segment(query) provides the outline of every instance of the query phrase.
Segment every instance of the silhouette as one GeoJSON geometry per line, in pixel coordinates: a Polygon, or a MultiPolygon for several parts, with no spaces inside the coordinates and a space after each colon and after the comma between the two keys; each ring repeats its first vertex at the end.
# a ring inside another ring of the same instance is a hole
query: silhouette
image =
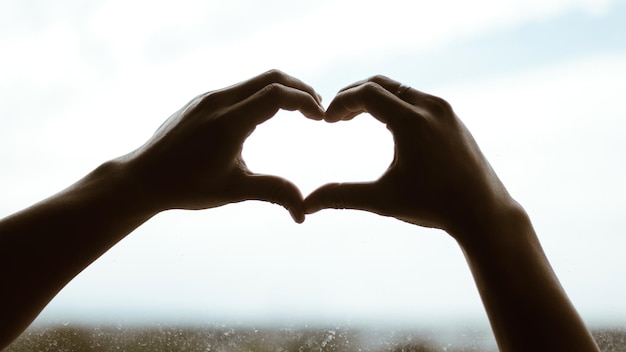
{"type": "Polygon", "coordinates": [[[172,209],[205,209],[247,200],[261,200],[279,204],[286,208],[296,222],[303,223],[305,216],[327,208],[358,209],[396,218],[416,225],[443,229],[459,243],[474,276],[500,349],[507,351],[598,351],[596,344],[560,285],[543,251],[526,212],[509,194],[485,158],[471,135],[445,100],[410,88],[384,76],[376,76],[340,90],[326,110],[321,106],[321,97],[308,85],[277,70],[272,70],[244,82],[196,97],[169,118],[144,145],[126,155],[104,163],[75,184],[55,195],[0,221],[0,260],[3,288],[0,309],[0,348],[5,347],[27,327],[51,299],[77,274],[137,227],[161,211],[172,209]],[[257,125],[271,118],[279,109],[298,110],[308,118],[330,122],[349,120],[363,112],[368,112],[387,126],[395,140],[395,156],[389,168],[375,183],[325,184],[304,199],[295,184],[277,176],[256,174],[248,170],[241,156],[242,145],[257,125]]]}

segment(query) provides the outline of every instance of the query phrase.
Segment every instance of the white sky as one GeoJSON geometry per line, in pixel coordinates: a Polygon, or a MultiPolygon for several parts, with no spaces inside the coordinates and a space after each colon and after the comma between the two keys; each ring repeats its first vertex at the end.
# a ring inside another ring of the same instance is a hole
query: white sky
{"type": "MultiPolygon", "coordinates": [[[[29,2],[14,0],[0,4],[0,215],[7,215],[64,188],[102,162],[140,146],[169,115],[199,93],[229,85],[275,67],[309,82],[329,101],[339,88],[379,72],[449,100],[473,133],[509,190],[528,209],[551,261],[570,296],[587,321],[626,321],[625,199],[626,168],[622,160],[626,152],[623,94],[626,90],[626,4],[622,1],[342,1],[191,1],[165,2],[99,1],[29,2]]],[[[460,319],[487,321],[470,273],[458,247],[447,235],[369,214],[350,211],[325,211],[307,218],[303,225],[293,224],[285,210],[270,204],[249,202],[200,212],[167,212],[154,218],[97,261],[61,292],[39,319],[43,320],[172,320],[265,322],[296,321],[406,322],[423,324],[460,319]]],[[[391,139],[386,129],[367,115],[339,125],[310,121],[294,113],[281,113],[256,130],[245,146],[244,156],[252,170],[278,174],[294,181],[306,194],[327,181],[371,180],[382,173],[391,159],[391,139]]]]}

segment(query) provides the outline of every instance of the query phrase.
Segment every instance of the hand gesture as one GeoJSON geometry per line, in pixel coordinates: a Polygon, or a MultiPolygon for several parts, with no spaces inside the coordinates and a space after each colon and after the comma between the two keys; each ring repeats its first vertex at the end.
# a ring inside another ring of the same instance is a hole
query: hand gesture
{"type": "Polygon", "coordinates": [[[343,208],[364,210],[387,216],[391,216],[417,225],[439,228],[452,232],[458,228],[472,227],[485,216],[485,212],[493,211],[501,200],[512,201],[471,135],[447,102],[440,98],[412,89],[386,77],[378,76],[356,83],[341,90],[330,104],[323,119],[329,122],[349,120],[366,111],[386,125],[391,132],[395,141],[394,159],[386,172],[377,181],[365,183],[333,183],[322,186],[305,199],[305,212],[313,213],[325,208],[343,208]]]}
{"type": "Polygon", "coordinates": [[[298,110],[307,117],[318,120],[323,119],[324,111],[320,104],[321,99],[311,87],[296,79],[279,71],[273,70],[242,83],[198,96],[170,117],[147,143],[121,159],[128,162],[131,174],[137,186],[145,190],[145,199],[161,210],[174,208],[191,209],[203,209],[246,200],[261,200],[279,204],[288,209],[295,221],[302,222],[304,218],[301,193],[293,183],[276,176],[255,174],[248,169],[241,155],[243,143],[259,124],[272,117],[279,109],[298,110]]]}

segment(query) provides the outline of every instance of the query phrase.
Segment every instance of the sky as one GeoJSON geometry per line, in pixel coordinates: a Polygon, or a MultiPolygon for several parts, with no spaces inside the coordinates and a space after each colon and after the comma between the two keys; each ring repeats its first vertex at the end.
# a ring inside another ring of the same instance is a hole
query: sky
{"type": "MultiPolygon", "coordinates": [[[[103,162],[132,151],[146,141],[169,115],[200,93],[228,86],[276,67],[313,85],[327,104],[341,87],[376,74],[384,74],[412,87],[445,98],[468,127],[510,192],[528,210],[547,255],[567,292],[585,320],[594,324],[626,324],[626,219],[625,117],[626,67],[626,2],[609,0],[465,1],[245,1],[36,1],[3,0],[0,11],[0,217],[11,214],[70,185],[103,162]]],[[[465,321],[487,324],[482,304],[460,249],[447,234],[363,212],[328,210],[307,217],[303,225],[295,224],[283,208],[262,202],[246,202],[203,211],[171,211],[157,215],[114,247],[69,284],[42,313],[38,321],[99,322],[144,321],[275,323],[351,323],[434,324],[465,321]]],[[[348,122],[329,124],[308,120],[296,113],[281,112],[257,129],[244,145],[244,158],[253,171],[280,175],[295,182],[305,195],[326,182],[373,180],[383,173],[392,158],[392,138],[384,126],[366,114],[348,122]]]]}

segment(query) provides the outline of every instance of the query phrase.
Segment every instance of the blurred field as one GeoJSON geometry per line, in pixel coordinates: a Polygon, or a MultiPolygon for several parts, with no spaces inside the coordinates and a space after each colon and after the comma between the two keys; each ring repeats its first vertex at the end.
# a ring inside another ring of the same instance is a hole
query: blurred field
{"type": "MultiPolygon", "coordinates": [[[[318,329],[290,328],[272,329],[268,328],[212,327],[201,328],[193,327],[155,326],[142,328],[138,327],[101,327],[56,325],[52,326],[31,328],[4,351],[9,352],[60,351],[180,351],[251,352],[345,352],[388,351],[392,352],[477,351],[486,352],[498,351],[490,331],[459,331],[453,334],[438,334],[431,332],[338,328],[318,329]]],[[[626,329],[604,329],[593,331],[602,351],[611,352],[626,351],[626,329]]]]}

